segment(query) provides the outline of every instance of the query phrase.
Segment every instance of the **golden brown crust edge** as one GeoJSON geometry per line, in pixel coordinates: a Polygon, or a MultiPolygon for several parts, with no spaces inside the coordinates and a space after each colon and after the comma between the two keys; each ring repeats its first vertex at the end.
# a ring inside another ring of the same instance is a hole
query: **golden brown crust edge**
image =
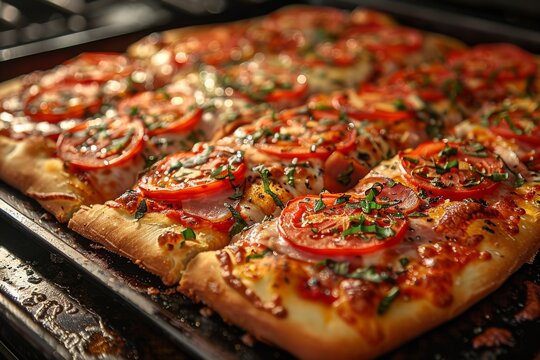
{"type": "Polygon", "coordinates": [[[40,137],[33,137],[22,140],[14,140],[0,135],[0,179],[39,202],[41,206],[51,213],[61,222],[67,222],[73,213],[84,204],[104,201],[85,184],[75,176],[65,171],[63,162],[57,158],[53,157],[54,144],[51,140],[40,137]]]}
{"type": "MultiPolygon", "coordinates": [[[[453,302],[451,306],[441,308],[435,306],[427,300],[412,301],[406,302],[400,299],[395,302],[384,316],[376,318],[374,322],[366,320],[365,328],[373,337],[379,332],[383,333],[382,341],[375,343],[369,343],[352,328],[347,325],[336,315],[330,315],[325,307],[299,298],[293,294],[290,299],[283,298],[283,303],[289,311],[287,318],[278,318],[263,310],[257,308],[241,294],[230,287],[221,275],[222,271],[214,252],[209,252],[198,255],[189,265],[181,282],[181,290],[194,299],[203,301],[218,312],[224,319],[246,329],[257,337],[279,346],[304,359],[323,359],[372,358],[388,351],[424,332],[458,315],[501,285],[504,281],[534,254],[540,246],[540,234],[538,222],[540,215],[539,210],[529,209],[521,225],[520,234],[513,236],[499,230],[484,241],[483,247],[494,256],[490,261],[475,261],[454,277],[453,302]],[[325,318],[327,322],[323,327],[315,326],[325,321],[308,321],[309,316],[325,318]]],[[[472,226],[482,226],[483,221],[477,221],[472,226]]]]}
{"type": "Polygon", "coordinates": [[[164,233],[179,234],[186,228],[175,223],[166,216],[159,213],[147,213],[141,219],[136,220],[133,215],[120,209],[116,209],[103,205],[94,205],[89,207],[85,206],[75,213],[67,226],[87,238],[103,245],[110,251],[128,258],[148,271],[159,276],[166,285],[173,285],[177,284],[188,262],[199,252],[223,248],[228,242],[228,236],[207,228],[201,229],[194,229],[197,239],[181,242],[181,235],[172,235],[180,240],[170,247],[166,244],[159,246],[159,239],[164,233]]]}

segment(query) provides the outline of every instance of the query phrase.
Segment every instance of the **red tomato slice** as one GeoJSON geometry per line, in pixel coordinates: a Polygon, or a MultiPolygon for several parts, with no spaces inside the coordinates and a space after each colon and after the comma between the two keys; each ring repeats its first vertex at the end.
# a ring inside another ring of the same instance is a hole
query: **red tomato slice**
{"type": "Polygon", "coordinates": [[[341,94],[336,96],[333,100],[333,106],[347,113],[349,117],[359,120],[376,120],[397,121],[407,119],[413,119],[415,116],[413,107],[408,102],[407,98],[410,94],[404,89],[394,87],[367,85],[363,85],[358,94],[341,94]]]}
{"type": "Polygon", "coordinates": [[[190,152],[176,153],[168,156],[155,164],[153,168],[140,179],[138,185],[144,195],[150,198],[172,202],[202,196],[209,196],[213,193],[230,189],[242,183],[245,178],[246,168],[242,155],[234,150],[224,147],[204,146],[197,152],[190,152]]]}
{"type": "Polygon", "coordinates": [[[198,124],[202,117],[203,111],[197,104],[195,98],[191,95],[180,93],[169,93],[165,90],[159,90],[140,93],[130,98],[123,100],[118,106],[118,111],[121,116],[128,116],[134,119],[140,119],[146,127],[150,136],[166,133],[179,133],[188,131],[192,129],[198,124]]]}
{"type": "Polygon", "coordinates": [[[470,49],[452,53],[448,59],[449,65],[460,70],[468,77],[490,79],[500,81],[523,79],[536,73],[537,65],[532,55],[525,51],[513,45],[502,43],[500,44],[490,44],[478,45],[470,49]]]}
{"type": "Polygon", "coordinates": [[[133,67],[130,61],[125,55],[118,53],[87,52],[89,53],[83,53],[73,59],[67,61],[63,64],[67,69],[67,75],[65,79],[66,82],[86,83],[91,82],[97,82],[102,83],[114,78],[120,78],[125,77],[133,71],[133,67]]]}
{"type": "Polygon", "coordinates": [[[254,52],[253,45],[244,37],[244,31],[241,27],[228,25],[222,26],[214,27],[190,37],[184,38],[171,46],[171,50],[174,55],[174,60],[178,67],[201,62],[208,65],[217,66],[232,62],[240,62],[246,60],[252,56],[254,52]]]}
{"type": "Polygon", "coordinates": [[[79,119],[98,112],[102,103],[100,95],[100,86],[94,83],[84,84],[75,84],[63,83],[54,87],[44,88],[39,91],[34,95],[29,96],[25,103],[24,110],[25,114],[35,121],[44,121],[54,123],[67,119],[79,119]]]}
{"type": "Polygon", "coordinates": [[[133,158],[141,152],[144,146],[144,126],[138,121],[129,122],[125,119],[105,120],[98,119],[94,120],[89,120],[74,127],[60,135],[58,139],[56,149],[59,157],[71,165],[84,170],[92,170],[121,165],[133,158]]]}
{"type": "Polygon", "coordinates": [[[424,143],[412,151],[400,153],[400,162],[401,168],[408,181],[415,185],[428,191],[435,196],[443,196],[452,200],[461,200],[467,198],[479,198],[491,192],[503,181],[507,179],[509,175],[506,171],[503,161],[496,157],[494,153],[477,143],[466,143],[462,144],[441,142],[424,143]]]}
{"type": "Polygon", "coordinates": [[[508,139],[515,139],[536,147],[540,145],[540,109],[538,104],[531,104],[533,108],[520,107],[518,104],[510,107],[502,106],[496,110],[492,110],[483,115],[483,123],[494,133],[508,139]]]}
{"type": "Polygon", "coordinates": [[[324,159],[328,158],[335,150],[347,154],[355,148],[356,142],[356,129],[347,122],[336,118],[317,118],[295,110],[291,110],[281,113],[272,119],[266,118],[251,126],[242,128],[248,133],[243,135],[252,141],[257,149],[266,153],[283,158],[290,159],[296,158],[301,159],[317,158],[324,159]]]}
{"type": "Polygon", "coordinates": [[[313,50],[305,53],[300,56],[302,62],[309,66],[332,65],[332,66],[345,67],[355,65],[363,50],[355,47],[348,46],[346,40],[339,40],[337,41],[327,41],[316,44],[313,50]]]}
{"type": "Polygon", "coordinates": [[[314,7],[308,8],[284,9],[276,12],[266,17],[250,29],[247,34],[253,42],[269,51],[277,53],[290,52],[297,52],[301,49],[305,49],[316,43],[320,43],[329,39],[333,39],[343,31],[348,22],[348,15],[342,11],[329,7],[314,7]]]}
{"type": "Polygon", "coordinates": [[[296,100],[299,101],[303,99],[307,96],[308,90],[307,77],[299,73],[291,72],[288,68],[272,65],[267,62],[251,61],[226,69],[221,76],[222,81],[225,86],[229,86],[238,91],[245,96],[255,101],[275,102],[296,100]]]}
{"type": "Polygon", "coordinates": [[[440,64],[432,64],[419,67],[418,69],[402,70],[395,73],[387,80],[387,85],[392,87],[397,86],[398,88],[407,89],[409,92],[417,94],[420,98],[426,101],[438,101],[444,99],[449,99],[454,100],[463,93],[462,85],[456,74],[444,65],[440,64]]]}
{"type": "Polygon", "coordinates": [[[293,246],[304,251],[318,255],[335,256],[345,255],[350,256],[361,255],[370,253],[393,246],[402,240],[408,228],[407,221],[401,217],[395,217],[387,208],[378,208],[376,192],[364,197],[346,194],[323,194],[319,196],[309,195],[292,200],[283,211],[278,220],[278,229],[281,237],[286,240],[293,246]],[[343,195],[349,196],[345,201],[343,195]]]}
{"type": "Polygon", "coordinates": [[[419,31],[410,28],[398,26],[373,25],[371,26],[363,26],[352,29],[348,37],[358,43],[358,46],[364,47],[369,50],[378,53],[382,53],[393,54],[401,52],[409,53],[417,51],[423,46],[423,36],[419,31]]]}

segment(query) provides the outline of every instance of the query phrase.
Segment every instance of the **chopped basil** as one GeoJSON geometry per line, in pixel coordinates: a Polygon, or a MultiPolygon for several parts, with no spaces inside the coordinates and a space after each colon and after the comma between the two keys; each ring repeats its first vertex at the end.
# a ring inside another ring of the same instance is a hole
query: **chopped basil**
{"type": "Polygon", "coordinates": [[[447,145],[445,145],[444,149],[439,152],[438,156],[441,157],[445,156],[447,157],[452,156],[457,154],[458,149],[454,147],[451,147],[447,145]]]}
{"type": "MultiPolygon", "coordinates": [[[[228,176],[227,174],[223,174],[223,172],[226,167],[227,166],[223,165],[221,166],[220,166],[211,172],[210,176],[215,179],[219,180],[223,180],[224,179],[228,176]]],[[[230,165],[228,165],[229,169],[230,167],[230,165]]]]}
{"type": "Polygon", "coordinates": [[[196,235],[194,231],[190,228],[185,228],[187,229],[182,230],[181,235],[182,233],[183,238],[186,240],[196,239],[196,235]]]}
{"type": "Polygon", "coordinates": [[[423,217],[427,217],[429,216],[425,213],[421,212],[413,212],[409,214],[408,217],[417,218],[423,217]]]}
{"type": "Polygon", "coordinates": [[[326,206],[322,199],[322,194],[320,197],[315,203],[313,210],[316,212],[317,212],[326,208],[326,206]]]}
{"type": "Polygon", "coordinates": [[[269,176],[271,175],[269,170],[261,166],[257,166],[254,170],[258,171],[261,177],[263,183],[263,187],[266,194],[267,194],[272,198],[274,202],[279,208],[284,209],[284,205],[279,196],[272,191],[270,185],[269,176]]]}
{"type": "Polygon", "coordinates": [[[251,260],[262,258],[273,251],[268,248],[263,251],[264,252],[258,253],[252,253],[246,256],[246,262],[248,262],[251,260]]]}
{"type": "Polygon", "coordinates": [[[403,156],[403,159],[413,164],[418,164],[419,162],[419,160],[415,158],[405,156],[404,158],[403,156]]]}
{"type": "Polygon", "coordinates": [[[445,163],[443,166],[437,165],[435,165],[435,169],[437,174],[443,174],[447,173],[450,169],[455,168],[459,166],[459,161],[456,159],[455,159],[445,163]]]}
{"type": "Polygon", "coordinates": [[[399,262],[402,268],[405,270],[405,269],[410,262],[410,260],[406,257],[404,257],[399,259],[399,262]]]}
{"type": "Polygon", "coordinates": [[[210,155],[214,149],[214,147],[212,146],[207,146],[204,152],[195,155],[185,160],[185,161],[180,165],[186,168],[192,168],[196,166],[205,164],[207,162],[210,155]]]}
{"type": "Polygon", "coordinates": [[[241,199],[243,195],[243,191],[241,190],[240,186],[235,186],[234,189],[235,191],[233,195],[229,196],[229,199],[233,200],[237,200],[241,199]]]}
{"type": "Polygon", "coordinates": [[[295,157],[292,162],[290,167],[286,167],[287,184],[293,187],[294,189],[295,185],[295,178],[296,172],[297,160],[295,157]]]}
{"type": "Polygon", "coordinates": [[[400,290],[398,286],[393,286],[387,293],[378,305],[377,312],[379,315],[383,315],[388,309],[394,300],[398,297],[400,290]]]}
{"type": "Polygon", "coordinates": [[[382,227],[376,224],[368,225],[364,225],[365,218],[362,214],[360,217],[356,217],[352,219],[354,223],[357,223],[357,225],[354,225],[343,231],[341,235],[344,237],[355,234],[360,233],[372,233],[376,235],[380,239],[384,239],[395,235],[395,231],[392,228],[382,227]]]}
{"type": "Polygon", "coordinates": [[[507,172],[501,173],[496,172],[488,176],[487,177],[493,181],[500,182],[498,181],[503,181],[508,179],[509,175],[507,172]]]}
{"type": "Polygon", "coordinates": [[[138,115],[140,110],[139,107],[135,106],[130,107],[129,116],[134,116],[138,115]]]}
{"type": "Polygon", "coordinates": [[[375,283],[388,282],[392,283],[395,280],[386,272],[377,272],[375,267],[371,266],[364,268],[358,268],[350,272],[350,266],[349,262],[345,261],[341,261],[341,262],[328,259],[316,263],[316,266],[326,266],[331,270],[337,275],[355,279],[360,279],[375,283]]]}
{"type": "Polygon", "coordinates": [[[315,227],[311,227],[310,229],[312,233],[317,234],[318,233],[318,229],[315,227]]]}
{"type": "Polygon", "coordinates": [[[183,166],[182,162],[178,161],[174,162],[169,168],[168,172],[170,173],[174,171],[178,170],[183,167],[183,166]]]}
{"type": "Polygon", "coordinates": [[[351,195],[344,194],[340,196],[335,200],[334,205],[339,205],[345,203],[347,203],[351,197],[351,195]]]}
{"type": "Polygon", "coordinates": [[[407,107],[403,99],[396,99],[393,104],[396,110],[403,111],[407,110],[407,107]]]}
{"type": "Polygon", "coordinates": [[[139,204],[137,208],[134,216],[137,221],[141,219],[145,214],[147,212],[147,208],[146,199],[143,199],[139,204]]]}
{"type": "Polygon", "coordinates": [[[473,156],[480,157],[484,158],[488,156],[485,146],[479,143],[471,143],[473,144],[469,144],[466,148],[464,146],[462,149],[463,153],[473,156]]]}
{"type": "Polygon", "coordinates": [[[232,237],[239,233],[245,228],[248,226],[246,222],[239,212],[231,205],[227,203],[225,203],[225,208],[226,206],[231,213],[231,214],[235,222],[234,223],[229,232],[230,237],[232,237]]]}
{"type": "Polygon", "coordinates": [[[397,182],[394,180],[389,178],[386,183],[386,185],[387,187],[392,188],[397,185],[397,182]]]}

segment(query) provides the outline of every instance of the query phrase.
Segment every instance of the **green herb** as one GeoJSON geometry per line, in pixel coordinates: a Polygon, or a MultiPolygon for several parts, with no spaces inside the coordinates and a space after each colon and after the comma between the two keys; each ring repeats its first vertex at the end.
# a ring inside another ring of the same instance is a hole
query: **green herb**
{"type": "Polygon", "coordinates": [[[404,111],[407,110],[407,107],[403,99],[398,99],[394,101],[394,104],[393,104],[396,110],[404,111]]]}
{"type": "Polygon", "coordinates": [[[456,159],[455,159],[445,163],[443,166],[437,165],[435,165],[435,169],[437,174],[444,174],[450,170],[450,169],[458,167],[459,163],[460,162],[456,159]]]}
{"type": "Polygon", "coordinates": [[[198,154],[187,159],[180,165],[186,168],[193,168],[193,167],[205,164],[207,162],[210,155],[214,149],[214,147],[212,146],[207,146],[204,152],[198,154]]]}
{"type": "Polygon", "coordinates": [[[455,103],[457,98],[463,90],[463,87],[461,82],[457,79],[447,79],[443,84],[443,91],[449,98],[452,103],[455,103]]]}
{"type": "Polygon", "coordinates": [[[268,248],[263,251],[264,252],[258,253],[252,253],[246,256],[246,262],[250,262],[252,260],[262,258],[273,251],[268,248]]]}
{"type": "Polygon", "coordinates": [[[496,172],[488,176],[487,177],[493,181],[500,182],[498,181],[503,181],[508,179],[509,175],[507,172],[501,173],[496,172]]]}
{"type": "Polygon", "coordinates": [[[445,156],[448,157],[452,156],[457,154],[458,149],[454,147],[451,147],[447,145],[445,145],[444,149],[439,152],[438,156],[441,157],[445,156]]]}
{"type": "Polygon", "coordinates": [[[145,214],[147,212],[147,208],[146,199],[143,199],[139,204],[137,208],[134,216],[137,221],[141,219],[145,214]]]}
{"type": "Polygon", "coordinates": [[[427,217],[429,216],[425,213],[421,212],[413,212],[408,215],[408,217],[416,218],[427,217]]]}
{"type": "Polygon", "coordinates": [[[263,182],[263,186],[265,193],[269,195],[273,200],[276,205],[281,209],[284,209],[284,205],[279,196],[272,191],[270,185],[269,176],[271,175],[269,170],[261,166],[258,167],[254,169],[259,172],[260,175],[263,182]]]}
{"type": "Polygon", "coordinates": [[[295,181],[296,167],[297,163],[295,160],[297,159],[294,159],[291,165],[291,166],[286,169],[287,183],[289,185],[293,187],[294,189],[295,185],[295,181]]]}
{"type": "Polygon", "coordinates": [[[140,110],[139,107],[135,106],[130,107],[129,116],[134,116],[138,115],[140,110]]]}
{"type": "Polygon", "coordinates": [[[385,272],[377,272],[373,266],[369,266],[368,268],[358,268],[349,272],[350,266],[349,262],[345,261],[340,262],[328,259],[316,263],[316,266],[326,266],[331,270],[337,275],[355,279],[360,279],[368,281],[375,283],[380,283],[384,281],[389,282],[395,281],[385,272]]]}
{"type": "Polygon", "coordinates": [[[397,185],[397,182],[394,180],[389,178],[386,183],[386,185],[387,187],[392,188],[397,185]]]}
{"type": "MultiPolygon", "coordinates": [[[[220,166],[211,172],[210,176],[215,179],[220,180],[226,179],[225,178],[228,176],[225,172],[224,174],[223,172],[226,167],[226,166],[224,165],[221,166],[220,166]]],[[[230,165],[227,166],[228,167],[230,167],[230,165]]]]}
{"type": "Polygon", "coordinates": [[[311,227],[310,229],[312,233],[317,234],[318,233],[318,229],[314,227],[311,227]]]}
{"type": "Polygon", "coordinates": [[[316,213],[317,212],[326,208],[326,206],[322,199],[322,195],[320,195],[319,199],[316,201],[313,209],[316,213]]]}
{"type": "Polygon", "coordinates": [[[360,233],[371,233],[376,235],[380,239],[384,239],[395,235],[395,231],[392,228],[382,227],[376,224],[368,225],[364,225],[365,218],[362,214],[361,216],[353,219],[357,224],[350,227],[344,231],[340,234],[344,237],[355,234],[360,233]]]}
{"type": "Polygon", "coordinates": [[[488,156],[488,153],[484,150],[486,150],[484,146],[482,144],[478,143],[472,143],[467,146],[462,148],[463,153],[473,156],[480,157],[484,158],[488,156]]]}
{"type": "Polygon", "coordinates": [[[241,215],[231,204],[225,203],[225,208],[226,206],[231,213],[231,214],[235,222],[231,228],[229,232],[230,237],[232,237],[239,233],[245,228],[248,226],[246,222],[241,215]]]}
{"type": "Polygon", "coordinates": [[[389,290],[385,296],[378,305],[377,312],[379,315],[383,315],[387,311],[389,307],[392,303],[398,296],[400,291],[399,287],[395,286],[389,290]]]}
{"type": "Polygon", "coordinates": [[[181,233],[185,241],[186,240],[196,239],[196,235],[194,231],[190,228],[183,229],[181,233]]]}
{"type": "Polygon", "coordinates": [[[339,205],[345,203],[347,203],[351,197],[351,195],[344,194],[340,196],[335,200],[334,205],[339,205]]]}
{"type": "Polygon", "coordinates": [[[351,163],[350,162],[346,170],[338,175],[337,177],[337,181],[341,184],[345,186],[349,185],[351,181],[351,176],[353,172],[354,169],[351,163]]]}
{"type": "Polygon", "coordinates": [[[405,156],[404,158],[403,156],[403,159],[413,164],[418,164],[419,162],[419,160],[415,158],[405,156]]]}
{"type": "Polygon", "coordinates": [[[402,268],[405,269],[410,262],[408,258],[406,257],[404,257],[399,259],[399,262],[402,268]]]}
{"type": "Polygon", "coordinates": [[[182,162],[178,161],[174,162],[169,168],[168,173],[171,173],[178,170],[183,167],[183,166],[182,162]]]}
{"type": "Polygon", "coordinates": [[[228,197],[229,199],[233,200],[237,200],[241,199],[243,195],[243,191],[241,190],[240,186],[235,186],[234,189],[235,190],[234,194],[228,197]]]}

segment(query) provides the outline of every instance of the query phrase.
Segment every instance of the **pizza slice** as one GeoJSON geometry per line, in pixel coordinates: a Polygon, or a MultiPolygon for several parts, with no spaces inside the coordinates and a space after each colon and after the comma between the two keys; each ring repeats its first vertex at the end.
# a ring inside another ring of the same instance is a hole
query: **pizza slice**
{"type": "Polygon", "coordinates": [[[182,292],[214,309],[227,321],[244,328],[260,339],[283,348],[299,358],[314,359],[374,358],[443,322],[450,320],[497,287],[535,253],[540,246],[538,191],[527,174],[525,183],[520,184],[516,176],[506,170],[504,163],[490,149],[475,153],[475,143],[438,141],[426,143],[413,150],[406,151],[377,167],[349,193],[310,195],[291,200],[278,218],[257,224],[240,234],[223,250],[200,253],[190,263],[179,285],[182,292]]]}

